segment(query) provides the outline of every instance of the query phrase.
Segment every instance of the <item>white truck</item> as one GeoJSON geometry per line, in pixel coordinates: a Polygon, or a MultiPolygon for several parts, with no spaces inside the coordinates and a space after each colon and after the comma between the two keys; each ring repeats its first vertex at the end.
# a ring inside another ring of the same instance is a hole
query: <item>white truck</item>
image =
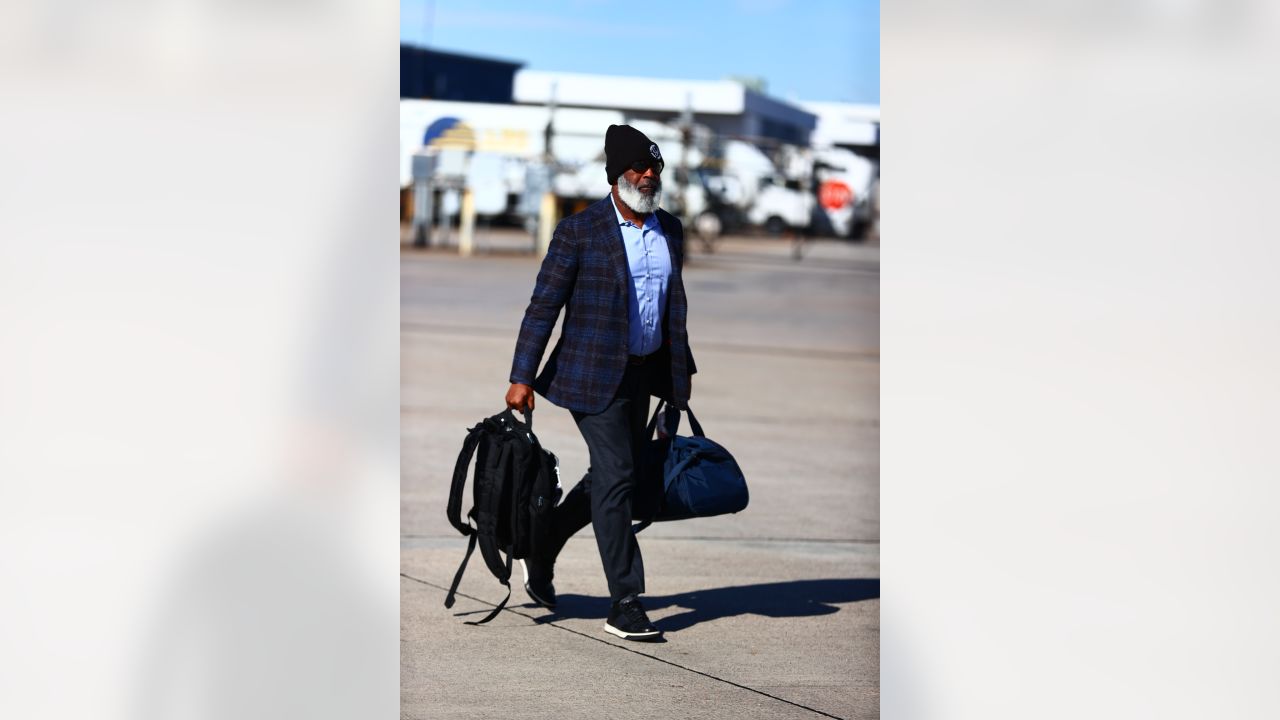
{"type": "Polygon", "coordinates": [[[812,221],[815,199],[811,192],[805,192],[799,181],[783,179],[777,176],[769,176],[760,179],[756,196],[747,213],[748,223],[762,227],[768,234],[777,236],[789,231],[803,231],[808,229],[812,221]]]}

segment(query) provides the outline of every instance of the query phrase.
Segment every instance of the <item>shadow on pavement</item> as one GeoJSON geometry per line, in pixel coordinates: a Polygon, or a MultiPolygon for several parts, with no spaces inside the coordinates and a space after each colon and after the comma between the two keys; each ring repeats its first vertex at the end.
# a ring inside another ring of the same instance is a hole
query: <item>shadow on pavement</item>
{"type": "MultiPolygon", "coordinates": [[[[708,589],[666,596],[642,596],[642,602],[649,613],[671,607],[683,608],[687,611],[654,620],[656,626],[665,631],[683,630],[697,624],[733,616],[751,614],[769,617],[799,617],[831,614],[840,611],[839,604],[880,598],[879,578],[848,578],[804,580],[708,589]]],[[[607,598],[562,593],[559,597],[556,612],[535,619],[540,623],[569,618],[604,619],[608,615],[609,603],[607,598]]]]}

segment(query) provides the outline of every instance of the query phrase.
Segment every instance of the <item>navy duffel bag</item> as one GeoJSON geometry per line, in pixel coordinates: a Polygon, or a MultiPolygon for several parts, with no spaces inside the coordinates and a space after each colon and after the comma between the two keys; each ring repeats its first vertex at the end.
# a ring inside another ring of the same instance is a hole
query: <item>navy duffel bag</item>
{"type": "Polygon", "coordinates": [[[665,403],[660,401],[649,424],[647,434],[650,439],[641,463],[642,489],[634,513],[637,518],[647,518],[633,527],[637,533],[651,523],[720,515],[739,512],[748,506],[749,496],[745,478],[735,459],[724,447],[706,437],[691,409],[686,409],[694,435],[690,437],[676,435],[679,417],[677,413],[670,414],[674,421],[664,428],[667,437],[654,437],[665,403]]]}

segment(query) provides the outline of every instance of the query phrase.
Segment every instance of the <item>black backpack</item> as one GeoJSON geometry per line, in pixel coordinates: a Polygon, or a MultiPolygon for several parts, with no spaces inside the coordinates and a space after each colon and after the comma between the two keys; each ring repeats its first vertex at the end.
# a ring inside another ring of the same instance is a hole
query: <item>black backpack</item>
{"type": "Polygon", "coordinates": [[[466,553],[456,573],[444,604],[447,609],[454,605],[456,591],[468,562],[477,544],[490,571],[507,589],[507,597],[483,620],[466,622],[476,625],[488,622],[502,610],[509,599],[512,561],[543,554],[552,540],[551,511],[561,497],[557,457],[542,448],[532,430],[531,413],[527,415],[527,424],[518,420],[511,409],[479,422],[469,430],[455,466],[447,508],[448,520],[460,533],[470,537],[466,553]],[[464,523],[461,513],[467,470],[473,454],[476,458],[473,486],[473,506],[464,523]]]}

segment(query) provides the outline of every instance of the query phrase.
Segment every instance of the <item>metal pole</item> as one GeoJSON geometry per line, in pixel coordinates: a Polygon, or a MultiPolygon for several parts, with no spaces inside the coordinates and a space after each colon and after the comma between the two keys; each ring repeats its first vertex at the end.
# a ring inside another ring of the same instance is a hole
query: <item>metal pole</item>
{"type": "Polygon", "coordinates": [[[557,222],[556,213],[556,199],[554,194],[549,191],[542,195],[539,211],[537,246],[538,257],[543,257],[547,254],[555,226],[557,222]]]}
{"type": "Polygon", "coordinates": [[[429,246],[431,238],[431,230],[433,210],[431,183],[424,178],[416,178],[414,182],[413,240],[413,247],[424,248],[429,246]]]}
{"type": "Polygon", "coordinates": [[[547,254],[556,222],[556,201],[554,190],[557,164],[553,148],[555,132],[554,123],[557,106],[558,82],[552,81],[548,103],[548,120],[544,134],[544,163],[546,170],[546,185],[540,201],[535,250],[539,259],[547,254]]]}
{"type": "Polygon", "coordinates": [[[688,164],[688,153],[689,145],[692,135],[691,129],[692,117],[692,98],[691,93],[686,93],[686,102],[680,118],[681,149],[679,182],[677,187],[679,196],[681,212],[684,224],[689,225],[692,221],[689,210],[687,187],[689,183],[688,164]]]}
{"type": "Polygon", "coordinates": [[[459,241],[459,251],[461,256],[471,256],[474,251],[474,236],[476,215],[473,191],[469,188],[465,188],[462,193],[459,241]]]}

